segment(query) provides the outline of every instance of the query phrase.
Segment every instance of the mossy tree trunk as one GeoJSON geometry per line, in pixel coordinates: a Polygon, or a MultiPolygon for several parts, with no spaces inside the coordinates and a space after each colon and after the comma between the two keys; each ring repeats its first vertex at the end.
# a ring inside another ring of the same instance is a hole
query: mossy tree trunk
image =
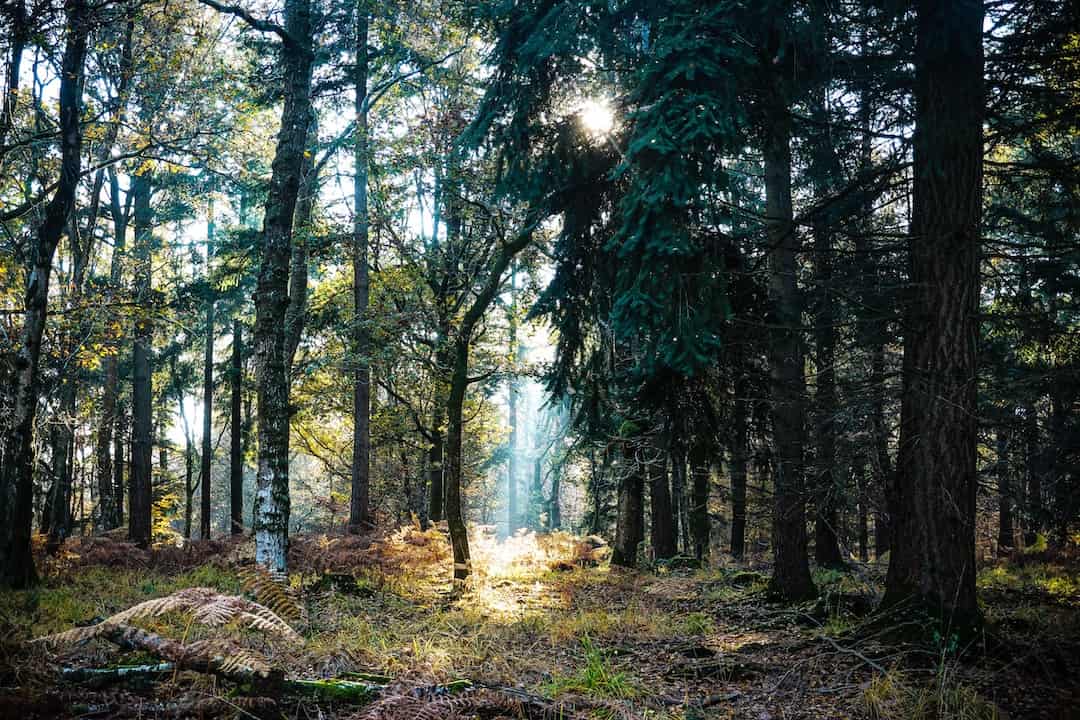
{"type": "Polygon", "coordinates": [[[289,302],[288,291],[293,223],[311,114],[310,92],[313,62],[311,14],[310,0],[288,0],[285,4],[285,39],[281,47],[284,84],[284,101],[262,231],[262,249],[255,296],[256,318],[253,336],[257,386],[258,465],[253,526],[256,538],[256,562],[272,571],[285,572],[290,503],[289,488],[289,382],[286,373],[285,340],[285,316],[289,302]]]}

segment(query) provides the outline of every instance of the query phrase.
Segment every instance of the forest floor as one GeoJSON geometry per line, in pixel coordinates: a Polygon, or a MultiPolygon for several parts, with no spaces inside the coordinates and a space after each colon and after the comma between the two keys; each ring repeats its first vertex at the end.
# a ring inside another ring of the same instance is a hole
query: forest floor
{"type": "Polygon", "coordinates": [[[810,718],[1080,718],[1080,553],[1026,553],[991,564],[981,570],[978,583],[988,626],[979,640],[963,645],[946,628],[916,627],[923,641],[898,643],[891,623],[865,613],[880,592],[882,566],[852,562],[847,572],[816,571],[820,600],[797,606],[770,604],[765,593],[766,564],[748,563],[629,572],[591,565],[591,548],[569,535],[521,535],[502,542],[479,536],[474,543],[474,576],[466,588],[451,591],[449,550],[442,533],[406,528],[381,537],[295,537],[290,555],[292,593],[301,612],[291,621],[303,640],[272,640],[264,633],[225,627],[203,627],[171,611],[138,621],[147,630],[191,643],[230,634],[229,648],[245,647],[292,678],[348,678],[378,685],[375,704],[349,703],[299,692],[260,702],[242,700],[227,680],[181,671],[78,682],[63,679],[64,670],[159,662],[143,650],[121,650],[102,639],[62,646],[26,640],[96,623],[135,604],[189,587],[208,587],[227,594],[244,593],[249,541],[200,543],[148,553],[108,538],[73,540],[59,559],[44,561],[44,582],[34,591],[0,593],[0,718],[212,717],[378,718],[434,720],[443,717],[744,718],[755,720],[810,718]]]}

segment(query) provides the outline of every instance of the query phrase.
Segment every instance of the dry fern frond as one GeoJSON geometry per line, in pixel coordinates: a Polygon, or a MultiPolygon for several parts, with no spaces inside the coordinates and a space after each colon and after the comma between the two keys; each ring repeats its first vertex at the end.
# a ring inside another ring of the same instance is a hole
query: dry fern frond
{"type": "Polygon", "coordinates": [[[116,628],[120,624],[108,620],[94,625],[74,628],[70,630],[34,639],[32,642],[37,642],[55,645],[71,645],[81,643],[106,634],[116,628]]]}
{"type": "Polygon", "coordinates": [[[480,689],[457,696],[424,697],[411,694],[396,694],[384,697],[350,720],[460,720],[477,716],[486,717],[573,718],[575,715],[553,705],[532,700],[524,700],[511,694],[489,689],[480,689]]]}
{"type": "Polygon", "coordinates": [[[271,672],[272,668],[267,660],[257,652],[240,646],[236,643],[220,639],[211,639],[194,642],[184,646],[184,652],[191,657],[201,657],[207,659],[208,663],[214,663],[224,673],[232,675],[247,674],[266,676],[271,672]]]}
{"type": "Polygon", "coordinates": [[[242,648],[223,658],[221,668],[226,673],[238,673],[242,672],[265,675],[271,671],[271,666],[259,655],[253,651],[242,648]]]}
{"type": "Polygon", "coordinates": [[[280,574],[273,573],[261,566],[249,566],[238,569],[238,574],[243,584],[245,591],[252,595],[262,605],[269,608],[280,617],[287,618],[295,621],[302,620],[304,615],[304,608],[302,604],[288,585],[288,577],[280,574]]]}
{"type": "Polygon", "coordinates": [[[250,628],[273,633],[295,641],[302,642],[302,638],[289,624],[270,609],[246,598],[221,594],[210,588],[197,587],[184,589],[165,597],[146,601],[113,615],[98,624],[39,638],[35,641],[53,644],[69,644],[81,642],[105,634],[116,627],[141,618],[156,617],[172,611],[189,614],[194,621],[210,626],[220,626],[235,621],[246,624],[250,628]]]}

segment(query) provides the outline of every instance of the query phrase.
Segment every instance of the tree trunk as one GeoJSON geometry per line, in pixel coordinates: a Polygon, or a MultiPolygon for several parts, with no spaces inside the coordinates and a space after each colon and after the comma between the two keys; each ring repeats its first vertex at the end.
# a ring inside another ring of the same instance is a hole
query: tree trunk
{"type": "Polygon", "coordinates": [[[8,36],[9,54],[6,70],[4,93],[0,106],[0,159],[6,151],[7,134],[12,129],[16,105],[19,95],[20,72],[22,56],[30,36],[31,27],[26,13],[25,0],[15,0],[6,6],[0,17],[6,17],[10,28],[8,36]]]}
{"type": "Polygon", "coordinates": [[[745,552],[747,479],[747,466],[749,443],[747,416],[749,409],[747,398],[749,391],[749,381],[743,364],[744,356],[740,348],[736,357],[735,367],[736,377],[734,383],[734,414],[732,422],[732,439],[730,445],[732,502],[731,553],[734,558],[741,559],[745,552]]]}
{"type": "Polygon", "coordinates": [[[148,548],[152,540],[152,470],[151,465],[152,443],[152,425],[151,348],[153,328],[150,313],[152,298],[151,273],[152,236],[151,179],[148,173],[144,172],[133,177],[135,235],[134,258],[134,289],[140,313],[136,320],[133,359],[132,411],[132,457],[129,484],[129,539],[140,547],[148,548]]]}
{"type": "Polygon", "coordinates": [[[604,472],[606,468],[609,455],[605,449],[602,465],[597,465],[594,448],[590,446],[589,462],[590,472],[587,490],[589,494],[592,506],[589,529],[590,534],[599,534],[601,530],[603,512],[602,493],[602,485],[604,472]]]}
{"type": "Polygon", "coordinates": [[[454,580],[463,581],[472,572],[466,527],[464,522],[461,499],[463,407],[468,381],[469,351],[475,329],[500,289],[503,275],[516,255],[532,241],[532,225],[528,225],[510,241],[503,242],[487,268],[487,276],[481,288],[463,316],[453,348],[453,361],[447,409],[447,425],[445,471],[443,478],[445,482],[445,508],[454,556],[454,580]]]}
{"type": "Polygon", "coordinates": [[[805,386],[801,337],[801,303],[797,280],[797,238],[794,230],[791,191],[791,119],[786,103],[777,100],[764,150],[770,300],[773,330],[768,349],[773,430],[776,453],[774,469],[773,538],[774,572],[770,585],[771,593],[788,600],[803,600],[817,594],[808,567],[803,472],[803,401],[805,386]]]}
{"type": "MultiPolygon", "coordinates": [[[[185,540],[190,540],[192,536],[193,518],[193,505],[195,488],[193,482],[194,446],[184,404],[184,397],[182,392],[177,392],[177,401],[185,443],[184,452],[184,482],[185,498],[183,522],[183,536],[185,540]]],[[[175,379],[176,373],[175,354],[172,359],[172,371],[175,379]]]]}
{"type": "Polygon", "coordinates": [[[86,54],[90,10],[85,2],[74,0],[67,5],[66,40],[61,68],[59,89],[61,166],[59,183],[45,210],[45,216],[31,247],[32,264],[26,284],[24,299],[24,320],[14,360],[13,385],[10,391],[13,400],[12,417],[3,447],[5,456],[0,464],[3,474],[0,478],[0,586],[20,588],[33,584],[37,577],[31,552],[31,531],[33,511],[33,433],[39,388],[38,372],[42,339],[47,315],[49,287],[55,251],[74,205],[81,164],[80,99],[81,77],[86,54]]]}
{"type": "MultiPolygon", "coordinates": [[[[880,560],[889,549],[887,496],[892,474],[892,465],[889,453],[889,431],[885,418],[885,342],[889,335],[887,303],[881,291],[882,281],[879,270],[878,253],[871,243],[873,227],[873,199],[869,195],[863,202],[861,210],[862,218],[854,234],[854,250],[860,266],[861,310],[859,320],[859,341],[870,357],[871,367],[869,387],[870,397],[870,411],[867,419],[872,440],[873,454],[868,456],[873,482],[869,482],[862,502],[873,508],[875,556],[880,560]]],[[[868,91],[864,91],[860,97],[859,116],[862,135],[860,139],[860,173],[867,174],[873,169],[871,118],[874,112],[868,91]]]]}
{"type": "Polygon", "coordinates": [[[561,477],[562,473],[561,468],[555,467],[552,471],[552,481],[548,503],[549,530],[557,530],[561,528],[561,503],[560,499],[561,487],[561,477]]]}
{"type": "Polygon", "coordinates": [[[49,523],[41,529],[48,534],[46,546],[47,553],[54,556],[58,553],[61,545],[66,538],[70,536],[72,520],[71,510],[73,465],[72,458],[76,417],[76,379],[67,377],[61,383],[58,424],[54,458],[54,479],[49,506],[49,523]]]}
{"type": "Polygon", "coordinates": [[[313,60],[310,0],[287,0],[285,7],[285,30],[293,40],[282,44],[284,105],[273,163],[262,234],[262,253],[255,296],[256,316],[254,335],[258,412],[258,463],[253,526],[256,538],[256,563],[274,572],[285,573],[290,504],[289,487],[289,383],[285,368],[285,316],[289,302],[288,291],[292,228],[311,113],[310,91],[313,60]]]}
{"type": "Polygon", "coordinates": [[[860,561],[866,563],[869,559],[869,526],[868,505],[867,466],[864,455],[858,452],[853,460],[853,472],[855,476],[858,493],[858,537],[860,561]]]}
{"type": "Polygon", "coordinates": [[[686,487],[686,458],[685,449],[676,430],[670,443],[669,455],[671,466],[671,493],[674,512],[674,525],[673,529],[677,544],[681,541],[683,551],[689,553],[691,549],[690,529],[686,487]]]}
{"type": "MultiPolygon", "coordinates": [[[[116,424],[113,439],[113,452],[114,456],[113,465],[113,502],[116,515],[117,527],[123,525],[124,519],[124,500],[127,494],[124,479],[124,471],[126,463],[125,450],[129,445],[127,436],[129,424],[125,408],[118,405],[116,416],[116,424]]],[[[130,479],[130,467],[127,473],[130,479]]]]}
{"type": "Polygon", "coordinates": [[[711,527],[708,507],[710,492],[712,445],[705,439],[696,434],[690,450],[690,461],[692,485],[691,491],[692,505],[689,510],[689,514],[694,556],[701,561],[709,555],[711,527]]]}
{"type": "Polygon", "coordinates": [[[842,499],[842,488],[835,473],[836,455],[836,439],[835,420],[838,410],[835,367],[835,355],[836,341],[834,303],[836,299],[829,295],[832,282],[832,236],[829,227],[831,220],[828,216],[818,216],[813,223],[818,297],[815,312],[816,361],[817,459],[817,476],[815,486],[815,561],[821,567],[842,567],[844,562],[837,534],[839,518],[837,509],[842,499]]]}
{"type": "MultiPolygon", "coordinates": [[[[101,530],[109,530],[120,526],[122,522],[123,490],[117,491],[114,482],[114,474],[112,454],[113,435],[117,420],[117,408],[119,389],[119,357],[117,351],[107,354],[103,361],[105,378],[102,395],[101,418],[97,436],[96,454],[99,488],[101,530]]],[[[110,266],[110,287],[115,293],[122,287],[123,259],[128,223],[128,208],[121,205],[119,184],[115,171],[109,171],[111,205],[110,210],[114,228],[114,242],[110,266]]],[[[119,337],[114,340],[118,346],[123,343],[119,337]]]]}
{"type": "Polygon", "coordinates": [[[353,338],[354,344],[353,411],[354,427],[351,478],[350,513],[348,524],[348,531],[355,534],[371,524],[370,501],[370,340],[367,328],[369,295],[368,247],[369,241],[368,194],[368,108],[367,103],[369,18],[366,9],[359,9],[357,16],[357,42],[354,80],[356,133],[355,153],[353,249],[353,338]]]}
{"type": "Polygon", "coordinates": [[[977,420],[977,356],[984,99],[983,90],[982,3],[975,0],[923,0],[917,4],[917,38],[915,60],[915,98],[914,185],[911,235],[909,239],[911,293],[906,316],[900,451],[894,489],[896,512],[892,513],[891,551],[884,604],[912,601],[964,630],[980,623],[975,584],[975,524],[977,420]]]}
{"type": "Polygon", "coordinates": [[[1053,451],[1050,467],[1052,474],[1054,505],[1053,526],[1056,541],[1063,547],[1068,545],[1070,536],[1069,532],[1080,506],[1075,483],[1077,478],[1076,467],[1072,465],[1070,455],[1077,449],[1077,440],[1070,437],[1069,422],[1070,409],[1074,404],[1071,387],[1067,381],[1060,381],[1055,384],[1051,399],[1050,438],[1053,451]]]}
{"type": "MultiPolygon", "coordinates": [[[[519,448],[518,427],[518,413],[519,381],[515,373],[511,373],[509,380],[508,396],[509,448],[507,463],[508,508],[507,513],[507,534],[513,536],[519,525],[517,465],[519,448]]],[[[510,336],[509,340],[511,356],[516,355],[518,346],[517,333],[517,321],[514,304],[512,303],[508,320],[510,336]]],[[[513,284],[516,277],[512,274],[512,294],[514,291],[513,284]]]]}
{"type": "Polygon", "coordinates": [[[998,547],[1011,549],[1014,545],[1014,533],[1012,507],[1011,469],[1009,465],[1008,448],[1009,437],[1004,428],[998,428],[996,435],[997,472],[999,501],[999,524],[998,547]]]}
{"type": "Polygon", "coordinates": [[[1037,535],[1043,530],[1042,477],[1040,438],[1037,409],[1033,402],[1025,405],[1024,422],[1025,464],[1027,489],[1025,510],[1027,517],[1024,539],[1024,546],[1030,546],[1036,542],[1037,535]]]}
{"type": "Polygon", "coordinates": [[[291,384],[293,378],[293,366],[306,322],[309,278],[309,263],[308,250],[312,235],[312,215],[319,188],[318,173],[314,160],[318,137],[317,127],[313,121],[308,134],[308,150],[305,154],[294,219],[293,241],[291,251],[289,285],[289,303],[285,318],[285,352],[286,372],[291,384]]]}
{"type": "Polygon", "coordinates": [[[625,450],[624,457],[627,467],[623,468],[619,484],[615,541],[612,553],[611,564],[634,569],[637,563],[637,546],[643,539],[644,528],[643,509],[643,465],[632,450],[625,450]]]}
{"type": "Polygon", "coordinates": [[[454,570],[454,579],[462,581],[471,573],[471,562],[466,528],[463,515],[461,496],[461,478],[463,407],[467,383],[469,345],[468,336],[462,335],[455,344],[455,361],[447,407],[446,468],[445,508],[453,552],[454,570]]]}
{"type": "Polygon", "coordinates": [[[666,454],[659,448],[649,448],[651,458],[647,465],[647,472],[649,483],[651,513],[650,518],[650,533],[652,553],[654,560],[661,560],[673,557],[677,554],[674,518],[667,468],[666,454]]]}
{"type": "MultiPolygon", "coordinates": [[[[207,302],[204,347],[202,436],[200,464],[200,493],[201,497],[200,528],[200,537],[204,540],[209,540],[211,536],[211,479],[213,456],[212,422],[213,412],[213,372],[215,329],[215,303],[212,294],[207,302]]],[[[209,279],[215,232],[213,201],[212,196],[209,201],[207,236],[207,278],[209,279]]],[[[208,287],[208,292],[213,293],[212,289],[208,287]]]]}
{"type": "MultiPolygon", "coordinates": [[[[875,455],[876,482],[874,486],[875,508],[874,518],[875,556],[880,559],[890,548],[890,495],[894,472],[888,447],[889,433],[885,417],[885,352],[883,339],[879,336],[872,348],[871,386],[873,395],[871,403],[871,425],[875,455]]],[[[879,332],[885,332],[883,326],[879,332]]]]}
{"type": "Polygon", "coordinates": [[[239,318],[233,321],[233,336],[230,377],[230,534],[238,535],[243,533],[243,440],[242,395],[243,368],[242,361],[242,328],[239,318]]]}
{"type": "Polygon", "coordinates": [[[53,507],[55,496],[59,483],[57,468],[61,466],[61,438],[59,430],[56,424],[52,424],[49,430],[49,437],[48,441],[50,464],[47,477],[49,484],[43,497],[40,515],[40,532],[44,534],[50,534],[54,514],[53,507]]]}

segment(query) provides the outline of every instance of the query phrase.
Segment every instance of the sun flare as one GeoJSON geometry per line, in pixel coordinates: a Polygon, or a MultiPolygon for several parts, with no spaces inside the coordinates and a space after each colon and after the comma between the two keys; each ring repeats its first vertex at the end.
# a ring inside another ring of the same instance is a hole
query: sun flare
{"type": "Polygon", "coordinates": [[[584,128],[590,135],[601,136],[611,131],[614,125],[614,113],[608,101],[593,98],[586,101],[581,105],[578,111],[578,117],[584,128]]]}

